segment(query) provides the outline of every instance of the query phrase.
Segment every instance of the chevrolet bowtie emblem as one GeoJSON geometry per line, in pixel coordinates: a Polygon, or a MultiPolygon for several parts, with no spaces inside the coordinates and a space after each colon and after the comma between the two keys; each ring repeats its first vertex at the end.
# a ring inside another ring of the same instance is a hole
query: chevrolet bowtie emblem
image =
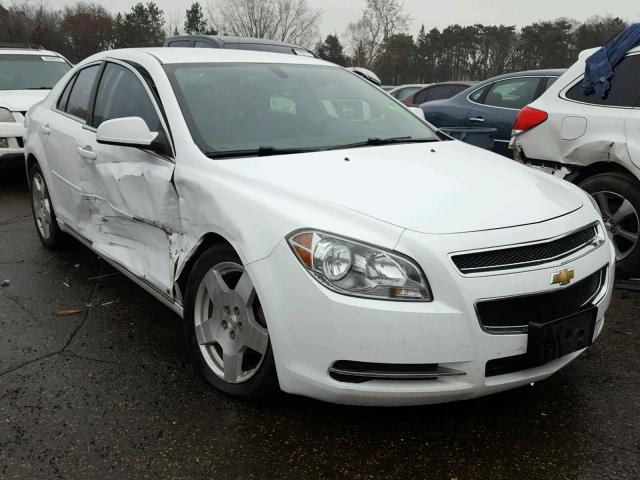
{"type": "Polygon", "coordinates": [[[574,278],[575,277],[575,273],[574,269],[562,269],[553,275],[552,280],[552,285],[559,285],[564,286],[569,285],[574,278]]]}

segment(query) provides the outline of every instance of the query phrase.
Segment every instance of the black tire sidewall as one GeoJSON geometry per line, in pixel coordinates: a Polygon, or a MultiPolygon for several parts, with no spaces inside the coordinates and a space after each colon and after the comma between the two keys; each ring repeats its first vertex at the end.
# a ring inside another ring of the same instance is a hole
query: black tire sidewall
{"type": "MultiPolygon", "coordinates": [[[[609,191],[617,194],[629,200],[638,213],[640,214],[640,185],[637,180],[630,178],[626,175],[615,172],[613,173],[600,174],[589,178],[579,183],[580,187],[590,194],[592,194],[602,191],[609,191]]],[[[616,275],[624,277],[640,273],[640,241],[631,253],[624,259],[616,263],[616,275]]]]}
{"type": "Polygon", "coordinates": [[[191,360],[194,362],[207,382],[216,388],[232,396],[248,400],[266,400],[272,398],[279,390],[274,358],[270,340],[265,356],[259,369],[251,379],[239,384],[230,384],[218,377],[209,367],[203,357],[196,339],[195,330],[194,314],[196,297],[199,286],[207,272],[216,265],[223,262],[233,262],[243,265],[233,248],[225,244],[219,244],[212,247],[205,251],[198,259],[189,275],[185,295],[183,318],[184,322],[185,340],[191,360]]]}
{"type": "Polygon", "coordinates": [[[29,170],[29,180],[31,199],[31,209],[34,222],[34,226],[37,234],[41,242],[46,248],[54,250],[64,246],[64,234],[60,229],[57,222],[55,211],[51,198],[49,186],[41,169],[37,163],[34,163],[29,170]],[[49,197],[49,202],[51,210],[51,217],[50,234],[49,238],[44,238],[41,233],[36,221],[35,208],[33,201],[33,181],[36,174],[40,174],[43,181],[49,197]]]}

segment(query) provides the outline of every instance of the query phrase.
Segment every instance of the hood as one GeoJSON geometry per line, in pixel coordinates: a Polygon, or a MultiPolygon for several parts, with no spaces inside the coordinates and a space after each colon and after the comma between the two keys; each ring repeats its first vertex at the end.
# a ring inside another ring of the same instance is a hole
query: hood
{"type": "Polygon", "coordinates": [[[49,94],[50,90],[0,90],[0,107],[7,108],[12,111],[16,111],[23,112],[27,110],[36,103],[44,99],[49,94]]]}
{"type": "Polygon", "coordinates": [[[400,227],[423,233],[442,234],[490,230],[536,223],[565,215],[580,208],[583,204],[584,195],[576,188],[550,176],[503,157],[457,141],[372,147],[307,154],[225,160],[225,168],[266,184],[267,188],[276,189],[335,204],[400,227]]]}

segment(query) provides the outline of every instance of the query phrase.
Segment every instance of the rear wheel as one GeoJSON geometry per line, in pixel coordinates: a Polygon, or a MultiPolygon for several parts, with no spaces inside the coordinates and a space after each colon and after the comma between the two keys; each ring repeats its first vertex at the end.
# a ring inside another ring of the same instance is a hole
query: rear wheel
{"type": "Polygon", "coordinates": [[[594,176],[580,183],[580,187],[592,195],[599,206],[609,237],[612,241],[616,252],[616,266],[618,275],[627,276],[640,273],[640,186],[637,181],[623,174],[613,172],[594,176]]]}
{"type": "Polygon", "coordinates": [[[226,245],[217,245],[206,251],[197,261],[189,277],[185,298],[185,325],[189,347],[205,379],[213,386],[233,396],[253,400],[266,399],[278,391],[277,376],[266,321],[252,281],[234,250],[226,245]]]}
{"type": "Polygon", "coordinates": [[[30,179],[32,206],[32,212],[37,233],[42,243],[46,248],[53,249],[58,249],[64,246],[66,240],[65,235],[59,228],[44,176],[38,164],[34,164],[29,171],[30,179]]]}

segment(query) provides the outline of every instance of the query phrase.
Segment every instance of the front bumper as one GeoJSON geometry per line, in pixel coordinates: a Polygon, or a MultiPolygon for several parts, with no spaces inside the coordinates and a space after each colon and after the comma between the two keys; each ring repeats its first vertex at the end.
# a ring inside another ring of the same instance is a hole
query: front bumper
{"type": "Polygon", "coordinates": [[[23,142],[24,134],[24,126],[22,122],[0,122],[0,160],[5,160],[9,158],[22,157],[24,154],[23,142]],[[6,141],[7,146],[4,145],[6,141]]]}
{"type": "Polygon", "coordinates": [[[575,269],[575,282],[607,266],[606,281],[597,300],[597,318],[594,340],[601,332],[613,289],[615,256],[609,242],[583,256],[576,255],[555,263],[522,270],[489,274],[461,275],[450,259],[450,253],[505,244],[505,235],[512,244],[553,237],[584,226],[596,220],[589,209],[583,208],[574,214],[537,225],[485,232],[450,235],[428,235],[405,231],[396,250],[412,257],[421,264],[431,284],[435,300],[429,303],[378,301],[339,295],[327,290],[310,277],[283,240],[269,258],[247,265],[267,318],[280,385],[284,391],[336,403],[368,405],[406,405],[436,403],[478,397],[545,379],[580,355],[584,349],[539,367],[498,376],[485,377],[485,368],[488,361],[527,353],[527,334],[496,335],[483,332],[475,312],[475,305],[478,300],[549,291],[559,287],[550,285],[551,276],[563,265],[575,269]],[[349,383],[335,379],[328,372],[335,361],[346,361],[391,364],[432,364],[464,374],[428,380],[372,380],[361,383],[349,383]]]}

